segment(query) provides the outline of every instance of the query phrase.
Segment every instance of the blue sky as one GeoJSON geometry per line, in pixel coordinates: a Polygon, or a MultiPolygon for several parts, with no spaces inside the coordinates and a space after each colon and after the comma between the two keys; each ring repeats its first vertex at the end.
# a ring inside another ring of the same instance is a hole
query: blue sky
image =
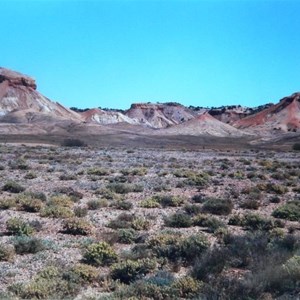
{"type": "Polygon", "coordinates": [[[82,0],[31,0],[0,0],[1,14],[1,66],[13,69],[32,76],[37,80],[38,90],[52,100],[57,101],[67,106],[86,107],[106,107],[127,109],[133,102],[160,102],[175,101],[186,105],[203,106],[217,106],[233,104],[255,106],[268,102],[276,102],[283,97],[300,90],[300,17],[300,1],[252,0],[229,1],[215,0],[208,1],[184,0],[118,0],[82,0]]]}

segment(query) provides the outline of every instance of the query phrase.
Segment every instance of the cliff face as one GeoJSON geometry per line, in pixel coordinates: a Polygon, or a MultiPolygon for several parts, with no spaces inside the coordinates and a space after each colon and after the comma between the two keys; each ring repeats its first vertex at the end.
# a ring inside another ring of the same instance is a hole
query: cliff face
{"type": "Polygon", "coordinates": [[[34,79],[26,75],[13,71],[4,68],[0,68],[0,115],[4,116],[12,112],[19,111],[30,111],[32,114],[39,113],[47,114],[56,117],[63,118],[80,119],[79,115],[67,108],[57,103],[51,101],[36,90],[37,86],[34,79]]]}
{"type": "Polygon", "coordinates": [[[233,124],[238,128],[243,129],[254,130],[260,132],[261,134],[272,131],[275,132],[298,132],[300,129],[300,93],[296,93],[288,97],[281,99],[279,103],[271,106],[257,113],[242,119],[233,124]]]}
{"type": "MultiPolygon", "coordinates": [[[[159,134],[186,135],[240,136],[246,133],[255,134],[259,136],[270,135],[291,132],[300,132],[300,92],[282,99],[276,104],[268,104],[255,108],[248,108],[237,105],[208,109],[209,108],[192,107],[188,108],[180,104],[172,102],[155,104],[147,103],[135,103],[126,111],[94,109],[88,109],[81,113],[71,110],[56,102],[53,102],[38,92],[35,80],[27,75],[0,67],[0,122],[3,129],[8,124],[28,125],[43,124],[46,131],[55,126],[66,127],[68,131],[75,129],[74,124],[80,124],[89,131],[92,127],[98,129],[103,125],[121,124],[112,127],[120,126],[138,132],[138,127],[133,125],[139,125],[144,130],[154,131],[159,134]]],[[[106,131],[110,126],[102,126],[106,131]]]]}
{"type": "Polygon", "coordinates": [[[165,128],[174,125],[179,124],[194,118],[197,115],[193,111],[181,105],[176,103],[154,104],[149,104],[137,103],[131,105],[131,107],[125,114],[129,117],[136,120],[140,123],[154,128],[165,128]]]}

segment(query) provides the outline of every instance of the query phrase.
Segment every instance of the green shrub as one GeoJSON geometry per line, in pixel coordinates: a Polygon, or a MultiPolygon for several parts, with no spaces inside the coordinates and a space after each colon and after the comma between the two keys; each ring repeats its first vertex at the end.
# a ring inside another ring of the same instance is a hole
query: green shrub
{"type": "Polygon", "coordinates": [[[136,185],[124,183],[112,183],[107,186],[107,188],[110,190],[118,194],[126,194],[132,192],[141,192],[143,191],[143,187],[139,185],[136,185]]]}
{"type": "Polygon", "coordinates": [[[6,221],[6,227],[7,231],[13,234],[18,235],[30,235],[34,232],[34,228],[24,221],[18,218],[11,218],[6,221]]]}
{"type": "Polygon", "coordinates": [[[117,255],[113,248],[105,242],[98,242],[100,243],[95,243],[88,246],[83,256],[84,263],[85,262],[96,266],[100,266],[109,265],[117,261],[117,255]]]}
{"type": "Polygon", "coordinates": [[[271,183],[266,183],[268,184],[262,183],[260,184],[258,184],[257,187],[259,190],[268,192],[269,193],[274,193],[279,195],[286,194],[284,193],[288,192],[288,188],[282,185],[271,183]]]}
{"type": "Polygon", "coordinates": [[[171,195],[158,195],[153,197],[153,200],[156,201],[161,204],[162,207],[177,207],[183,204],[184,203],[184,199],[180,197],[171,195]]]}
{"type": "Polygon", "coordinates": [[[196,203],[201,203],[205,202],[206,198],[201,194],[197,194],[192,197],[192,201],[196,203]]]}
{"type": "Polygon", "coordinates": [[[133,281],[134,281],[140,277],[144,276],[155,269],[156,267],[156,261],[152,259],[140,259],[142,260],[137,260],[135,261],[131,260],[127,260],[113,265],[111,271],[111,275],[114,280],[120,280],[120,282],[128,284],[133,281]]]}
{"type": "Polygon", "coordinates": [[[207,231],[212,232],[214,232],[220,228],[224,228],[225,226],[225,225],[222,221],[215,217],[211,217],[203,214],[197,214],[193,219],[193,224],[194,226],[198,226],[207,227],[207,231]]]}
{"type": "Polygon", "coordinates": [[[148,240],[146,242],[147,247],[158,257],[165,257],[171,260],[176,260],[181,257],[181,244],[183,240],[183,238],[180,233],[176,232],[172,232],[166,231],[168,232],[163,232],[157,235],[153,236],[148,240]]]}
{"type": "Polygon", "coordinates": [[[137,237],[136,231],[134,229],[130,228],[126,229],[119,229],[117,233],[117,242],[124,244],[132,244],[135,240],[137,237]]]}
{"type": "Polygon", "coordinates": [[[157,202],[158,201],[152,198],[148,198],[150,199],[146,199],[142,201],[141,200],[140,207],[145,208],[159,208],[160,206],[161,205],[157,202]]]}
{"type": "Polygon", "coordinates": [[[229,218],[228,223],[228,225],[238,226],[242,226],[243,225],[244,217],[242,215],[238,214],[234,214],[229,218]]]}
{"type": "Polygon", "coordinates": [[[101,176],[109,175],[110,171],[109,173],[109,170],[101,168],[90,168],[92,169],[88,169],[87,172],[88,175],[101,176]]]}
{"type": "Polygon", "coordinates": [[[71,218],[64,221],[63,226],[63,231],[68,234],[77,235],[88,235],[92,233],[92,229],[93,229],[92,225],[88,222],[82,219],[73,217],[75,218],[71,218]]]}
{"type": "Polygon", "coordinates": [[[165,226],[170,227],[184,228],[193,226],[192,225],[192,218],[187,214],[183,212],[177,212],[165,218],[164,223],[165,221],[165,226]]]}
{"type": "Polygon", "coordinates": [[[295,143],[294,145],[293,143],[292,149],[298,151],[300,150],[300,143],[295,143]]]}
{"type": "Polygon", "coordinates": [[[84,141],[77,139],[67,139],[63,140],[63,141],[61,145],[65,147],[85,147],[86,145],[84,141]]]}
{"type": "Polygon", "coordinates": [[[96,210],[100,208],[107,207],[108,205],[108,203],[106,199],[92,199],[87,202],[87,205],[88,209],[92,210],[96,210]]]}
{"type": "Polygon", "coordinates": [[[20,193],[26,190],[25,189],[25,188],[19,184],[13,181],[10,181],[8,182],[4,185],[2,189],[3,191],[7,191],[13,193],[20,193]]]}
{"type": "Polygon", "coordinates": [[[135,230],[139,230],[137,231],[144,230],[148,230],[150,227],[150,222],[146,219],[143,217],[138,217],[138,216],[134,218],[131,224],[131,227],[135,230]]]}
{"type": "Polygon", "coordinates": [[[19,204],[18,203],[18,208],[27,212],[39,212],[42,208],[44,206],[43,202],[39,199],[32,198],[28,196],[25,195],[23,196],[17,200],[19,204]]]}
{"type": "Polygon", "coordinates": [[[184,210],[190,215],[194,215],[199,214],[202,210],[201,206],[196,204],[188,204],[184,206],[184,210]]]}
{"type": "Polygon", "coordinates": [[[59,177],[60,180],[65,181],[72,180],[76,180],[77,178],[78,177],[74,174],[69,174],[63,173],[65,174],[61,174],[59,177]]]}
{"type": "Polygon", "coordinates": [[[11,245],[0,244],[0,261],[5,261],[12,262],[14,258],[15,254],[15,250],[13,246],[11,245]]]}
{"type": "Polygon", "coordinates": [[[79,206],[74,208],[74,213],[76,217],[85,217],[88,213],[88,209],[85,207],[81,207],[79,206]]]}
{"type": "Polygon", "coordinates": [[[210,244],[207,239],[203,234],[195,234],[197,235],[192,235],[182,240],[181,245],[180,244],[181,250],[181,254],[187,262],[194,262],[197,257],[201,256],[210,245],[210,244]]]}
{"type": "Polygon", "coordinates": [[[206,212],[219,215],[226,215],[230,214],[233,208],[233,204],[231,200],[229,199],[224,199],[212,198],[208,198],[203,204],[203,208],[202,206],[203,212],[206,212]]]}
{"type": "Polygon", "coordinates": [[[80,283],[89,283],[95,281],[99,274],[99,272],[96,267],[90,265],[82,264],[79,263],[72,267],[71,270],[72,273],[79,278],[80,283]]]}
{"type": "Polygon", "coordinates": [[[111,203],[111,207],[113,207],[117,209],[124,210],[130,210],[133,206],[133,204],[131,202],[123,200],[119,200],[115,201],[111,203]]]}
{"type": "Polygon", "coordinates": [[[135,175],[139,176],[143,176],[147,174],[147,169],[143,167],[141,168],[129,169],[125,169],[121,170],[121,173],[126,176],[130,175],[137,176],[135,175]]]}
{"type": "Polygon", "coordinates": [[[78,293],[81,286],[74,280],[74,276],[68,276],[68,273],[62,270],[55,267],[47,267],[40,271],[29,283],[25,284],[16,284],[11,286],[9,290],[16,294],[18,298],[25,299],[65,299],[73,297],[78,293]]]}
{"type": "Polygon", "coordinates": [[[11,199],[6,198],[2,199],[0,201],[0,209],[7,210],[5,209],[9,209],[15,206],[16,204],[16,203],[15,199],[11,199]]]}
{"type": "Polygon", "coordinates": [[[190,299],[196,297],[199,293],[200,292],[203,285],[202,283],[196,280],[189,276],[185,276],[178,279],[171,285],[171,289],[175,291],[175,293],[178,297],[186,299],[186,298],[190,299]]]}
{"type": "Polygon", "coordinates": [[[50,206],[58,206],[62,207],[71,208],[74,204],[72,198],[66,195],[57,195],[57,196],[50,197],[52,198],[48,201],[47,205],[50,206]]]}
{"type": "Polygon", "coordinates": [[[261,204],[259,200],[253,199],[247,199],[242,203],[240,204],[241,208],[248,209],[257,210],[260,206],[261,204]]]}
{"type": "Polygon", "coordinates": [[[206,252],[201,256],[197,258],[193,265],[191,273],[194,278],[198,280],[204,280],[206,281],[210,279],[214,274],[214,278],[217,278],[216,274],[220,274],[223,270],[226,264],[231,259],[229,258],[228,257],[229,253],[228,253],[227,249],[217,247],[213,247],[211,248],[206,250],[206,252]]]}
{"type": "Polygon", "coordinates": [[[246,227],[246,229],[253,230],[265,230],[267,231],[273,229],[275,226],[274,221],[265,217],[261,216],[257,214],[249,214],[245,215],[243,220],[242,222],[242,226],[246,227]]]}
{"type": "Polygon", "coordinates": [[[26,179],[33,179],[37,178],[37,174],[31,171],[27,173],[24,177],[26,179]]]}
{"type": "Polygon", "coordinates": [[[72,210],[67,207],[60,206],[56,205],[49,205],[51,206],[47,206],[41,210],[40,214],[42,217],[55,218],[69,218],[74,216],[74,214],[72,210]]]}
{"type": "Polygon", "coordinates": [[[300,221],[300,201],[294,200],[295,201],[286,202],[288,203],[282,205],[273,211],[272,216],[276,217],[277,218],[286,219],[292,221],[300,221]]]}
{"type": "Polygon", "coordinates": [[[34,254],[38,252],[43,251],[45,248],[45,246],[42,240],[39,239],[34,237],[23,236],[19,236],[14,239],[13,243],[17,254],[30,254],[28,253],[34,254]]]}
{"type": "Polygon", "coordinates": [[[114,229],[125,228],[132,228],[136,230],[145,230],[149,229],[150,225],[149,221],[142,217],[136,216],[132,214],[122,213],[115,220],[111,220],[108,224],[107,226],[114,229]]]}

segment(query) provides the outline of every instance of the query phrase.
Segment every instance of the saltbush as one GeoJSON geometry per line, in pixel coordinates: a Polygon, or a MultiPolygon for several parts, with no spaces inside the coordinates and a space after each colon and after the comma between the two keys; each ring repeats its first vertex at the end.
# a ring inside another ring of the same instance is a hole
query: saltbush
{"type": "Polygon", "coordinates": [[[34,229],[31,225],[24,221],[18,218],[11,218],[6,221],[6,227],[7,231],[15,235],[26,235],[28,236],[34,233],[34,229]]]}
{"type": "Polygon", "coordinates": [[[4,185],[2,189],[3,191],[7,191],[13,193],[20,193],[26,190],[25,189],[25,188],[19,184],[13,181],[10,181],[8,182],[4,185]]]}
{"type": "Polygon", "coordinates": [[[75,218],[71,218],[64,221],[63,226],[63,231],[68,234],[77,235],[88,235],[92,233],[92,229],[93,229],[92,225],[88,222],[82,219],[73,217],[75,218]]]}
{"type": "Polygon", "coordinates": [[[272,215],[277,218],[286,219],[292,221],[300,221],[300,201],[295,200],[293,201],[287,202],[287,203],[280,206],[276,209],[273,211],[272,215]]]}
{"type": "Polygon", "coordinates": [[[139,278],[144,276],[155,269],[157,264],[156,261],[157,260],[145,258],[147,259],[135,260],[137,261],[131,260],[126,260],[122,262],[113,265],[111,271],[111,275],[114,280],[120,280],[120,282],[128,284],[133,281],[139,278]]]}
{"type": "Polygon", "coordinates": [[[117,261],[118,257],[115,251],[110,245],[105,242],[101,242],[97,243],[94,243],[88,246],[83,256],[83,258],[84,262],[92,265],[99,266],[109,265],[117,261]]]}
{"type": "Polygon", "coordinates": [[[208,198],[203,204],[203,208],[202,206],[203,212],[210,213],[218,215],[226,215],[230,214],[233,208],[233,204],[231,200],[229,199],[224,199],[212,198],[208,198]]]}
{"type": "Polygon", "coordinates": [[[13,243],[17,254],[29,254],[29,253],[33,254],[44,250],[45,248],[45,246],[42,240],[34,237],[23,236],[19,236],[14,239],[13,243]]]}

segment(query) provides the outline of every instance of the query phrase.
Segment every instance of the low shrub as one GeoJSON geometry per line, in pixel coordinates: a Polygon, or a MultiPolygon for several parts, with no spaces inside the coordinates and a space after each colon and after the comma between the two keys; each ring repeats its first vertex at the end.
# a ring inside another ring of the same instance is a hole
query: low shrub
{"type": "Polygon", "coordinates": [[[152,198],[148,198],[150,199],[146,199],[142,201],[141,200],[140,207],[145,208],[159,208],[160,206],[161,205],[157,202],[158,201],[152,198]]]}
{"type": "Polygon", "coordinates": [[[165,257],[171,260],[175,261],[181,258],[181,244],[183,240],[183,239],[182,235],[178,232],[166,231],[152,237],[146,241],[147,248],[148,248],[158,257],[165,257]]]}
{"type": "Polygon", "coordinates": [[[61,269],[54,267],[46,267],[46,268],[37,273],[37,274],[29,283],[25,284],[15,284],[10,286],[9,290],[15,294],[18,298],[25,299],[61,299],[72,298],[80,291],[81,285],[74,280],[74,276],[70,276],[67,272],[61,269]]]}
{"type": "Polygon", "coordinates": [[[74,215],[73,211],[70,208],[56,205],[51,205],[43,208],[40,213],[41,217],[56,218],[63,218],[61,219],[73,217],[74,215]]]}
{"type": "Polygon", "coordinates": [[[79,139],[67,139],[63,140],[61,145],[65,147],[84,147],[86,146],[85,142],[79,139]]]}
{"type": "Polygon", "coordinates": [[[245,215],[242,222],[242,227],[243,225],[246,229],[253,230],[262,230],[267,231],[272,229],[276,227],[275,226],[274,221],[265,217],[261,216],[257,214],[249,214],[245,215]]]}
{"type": "Polygon", "coordinates": [[[178,279],[171,285],[171,290],[174,290],[175,295],[179,298],[187,299],[191,299],[197,297],[197,296],[200,292],[204,284],[200,282],[189,276],[185,276],[178,279]]]}
{"type": "Polygon", "coordinates": [[[17,254],[30,254],[28,253],[34,254],[38,252],[43,251],[45,248],[45,246],[42,240],[34,237],[23,236],[19,236],[14,239],[13,243],[17,254]]]}
{"type": "Polygon", "coordinates": [[[123,200],[118,200],[113,202],[112,202],[110,206],[116,208],[116,209],[125,210],[130,210],[133,206],[133,204],[131,202],[123,200]]]}
{"type": "Polygon", "coordinates": [[[47,205],[50,206],[58,206],[62,207],[71,208],[74,204],[74,202],[71,197],[70,197],[66,195],[57,195],[57,196],[50,197],[52,198],[48,201],[47,205]]]}
{"type": "Polygon", "coordinates": [[[184,210],[190,215],[195,215],[199,214],[202,210],[202,207],[200,205],[194,204],[187,204],[184,206],[184,210]]]}
{"type": "Polygon", "coordinates": [[[203,214],[197,214],[193,219],[193,224],[194,226],[198,226],[207,227],[207,231],[212,233],[219,229],[219,228],[223,228],[227,226],[222,222],[222,221],[215,217],[211,217],[203,214]]]}
{"type": "Polygon", "coordinates": [[[257,210],[260,206],[261,204],[259,200],[253,199],[246,199],[245,201],[240,204],[241,208],[248,209],[257,210]]]}
{"type": "Polygon", "coordinates": [[[0,199],[0,209],[7,210],[5,209],[9,209],[15,206],[16,204],[16,203],[15,199],[3,198],[5,199],[0,199]]]}
{"type": "Polygon", "coordinates": [[[81,218],[81,217],[85,217],[88,213],[88,209],[85,207],[81,207],[79,206],[74,208],[74,212],[75,216],[81,218]]]}
{"type": "Polygon", "coordinates": [[[109,265],[117,261],[118,257],[115,251],[110,245],[105,242],[98,242],[100,243],[95,243],[88,246],[83,256],[83,259],[85,263],[97,266],[102,266],[109,265]]]}
{"type": "Polygon", "coordinates": [[[119,229],[117,233],[117,241],[118,243],[127,244],[132,244],[135,240],[137,237],[136,231],[134,229],[130,228],[126,229],[119,229]]]}
{"type": "Polygon", "coordinates": [[[295,143],[294,145],[293,143],[292,149],[296,151],[299,151],[300,149],[300,143],[295,143]]]}
{"type": "Polygon", "coordinates": [[[132,192],[141,192],[143,191],[143,187],[140,185],[133,184],[121,183],[112,183],[107,186],[107,188],[110,190],[118,194],[126,194],[132,192]]]}
{"type": "Polygon", "coordinates": [[[59,177],[59,180],[64,181],[72,180],[76,180],[77,178],[78,177],[74,174],[69,174],[63,173],[65,174],[61,174],[59,177]]]}
{"type": "Polygon", "coordinates": [[[93,227],[92,226],[90,223],[82,219],[73,217],[75,218],[71,218],[64,221],[63,226],[63,231],[68,234],[77,235],[90,235],[92,232],[93,227]]]}
{"type": "Polygon", "coordinates": [[[193,225],[192,218],[187,214],[183,212],[178,212],[169,216],[164,219],[165,225],[165,226],[170,227],[185,228],[190,227],[193,225]]]}
{"type": "Polygon", "coordinates": [[[27,212],[39,212],[42,208],[44,205],[42,201],[42,200],[34,198],[31,197],[27,195],[23,195],[23,196],[17,199],[18,204],[18,208],[27,212]]]}
{"type": "Polygon", "coordinates": [[[5,184],[4,185],[2,189],[3,191],[7,191],[13,193],[20,193],[26,190],[25,189],[25,188],[19,184],[13,181],[10,181],[5,184]]]}
{"type": "Polygon", "coordinates": [[[145,259],[137,260],[135,261],[131,260],[127,260],[113,265],[111,271],[111,277],[115,280],[120,280],[120,282],[127,284],[134,281],[139,278],[144,276],[154,270],[155,270],[157,264],[155,259],[145,259]]]}
{"type": "Polygon", "coordinates": [[[34,230],[35,229],[26,222],[18,218],[11,218],[6,221],[6,228],[9,233],[16,235],[25,235],[29,236],[29,235],[33,234],[34,230]]]}
{"type": "Polygon", "coordinates": [[[182,198],[177,196],[171,195],[158,195],[153,197],[153,200],[156,201],[161,204],[162,207],[176,207],[181,206],[184,202],[185,200],[182,198]]]}
{"type": "Polygon", "coordinates": [[[4,244],[0,244],[0,261],[5,261],[12,262],[14,258],[15,254],[15,250],[13,246],[11,245],[4,244]]]}
{"type": "Polygon", "coordinates": [[[201,203],[205,202],[206,199],[205,196],[204,196],[201,194],[197,194],[192,197],[192,201],[196,203],[201,203]]]}
{"type": "Polygon", "coordinates": [[[79,263],[72,267],[70,271],[72,273],[76,276],[75,277],[79,278],[79,282],[82,284],[83,283],[90,283],[96,280],[99,274],[99,272],[96,267],[90,265],[82,264],[79,263]]]}
{"type": "Polygon", "coordinates": [[[215,214],[220,215],[226,215],[230,214],[233,208],[233,204],[231,200],[229,199],[223,199],[213,198],[209,198],[203,203],[203,207],[202,208],[203,212],[215,214]]]}
{"type": "Polygon", "coordinates": [[[181,254],[185,261],[190,262],[188,263],[195,261],[195,259],[201,256],[210,245],[210,244],[206,237],[202,234],[195,234],[197,235],[192,235],[184,239],[183,240],[180,246],[181,254]]]}
{"type": "Polygon", "coordinates": [[[300,221],[300,201],[298,201],[294,200],[294,201],[287,202],[287,203],[280,206],[276,209],[273,211],[272,216],[276,217],[277,218],[286,219],[290,221],[300,221]]]}
{"type": "Polygon", "coordinates": [[[142,217],[136,216],[132,214],[122,213],[115,219],[110,221],[107,226],[114,229],[125,228],[132,228],[136,230],[145,230],[149,229],[150,225],[149,221],[142,217]]]}
{"type": "Polygon", "coordinates": [[[108,175],[110,174],[109,170],[102,168],[90,168],[92,169],[88,169],[87,172],[88,175],[99,176],[103,176],[108,175]]]}
{"type": "Polygon", "coordinates": [[[92,210],[96,210],[100,208],[107,207],[108,205],[108,201],[105,199],[92,199],[88,201],[87,204],[88,209],[92,210]]]}

